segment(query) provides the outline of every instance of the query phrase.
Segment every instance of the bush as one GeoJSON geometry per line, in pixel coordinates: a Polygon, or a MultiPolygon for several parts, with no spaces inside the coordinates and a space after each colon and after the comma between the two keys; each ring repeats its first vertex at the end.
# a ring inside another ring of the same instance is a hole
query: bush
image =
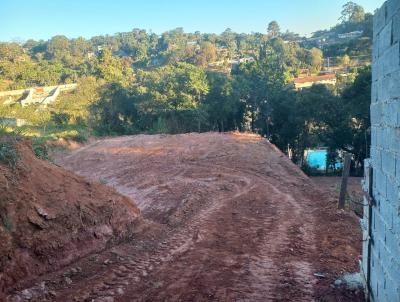
{"type": "Polygon", "coordinates": [[[35,138],[33,139],[32,140],[32,147],[35,154],[37,158],[44,160],[49,160],[49,151],[48,146],[47,146],[45,141],[41,139],[35,138]]]}
{"type": "Polygon", "coordinates": [[[65,131],[65,132],[60,134],[59,137],[63,138],[67,140],[74,141],[79,143],[83,143],[87,141],[88,139],[89,133],[83,129],[77,129],[79,130],[75,130],[65,131]]]}
{"type": "Polygon", "coordinates": [[[12,138],[8,138],[7,140],[0,142],[0,162],[1,162],[7,165],[12,168],[15,168],[19,159],[19,155],[15,145],[15,142],[11,141],[13,140],[12,138]]]}
{"type": "Polygon", "coordinates": [[[51,120],[57,125],[64,125],[68,124],[69,120],[70,120],[70,116],[68,113],[56,112],[51,112],[51,120]]]}

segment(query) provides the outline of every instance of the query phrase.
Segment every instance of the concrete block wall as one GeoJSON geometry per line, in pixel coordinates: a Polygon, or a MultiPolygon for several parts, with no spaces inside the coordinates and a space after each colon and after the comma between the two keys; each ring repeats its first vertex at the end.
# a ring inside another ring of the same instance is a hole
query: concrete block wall
{"type": "MultiPolygon", "coordinates": [[[[371,270],[370,286],[372,301],[395,301],[400,302],[400,0],[388,0],[376,13],[374,19],[374,38],[372,74],[371,127],[372,125],[371,158],[368,162],[373,168],[373,195],[375,202],[372,208],[372,218],[365,213],[362,225],[364,229],[364,239],[367,239],[368,219],[372,219],[372,238],[370,266],[371,270]]],[[[363,249],[363,258],[362,271],[366,273],[368,262],[368,245],[364,240],[363,249]]]]}

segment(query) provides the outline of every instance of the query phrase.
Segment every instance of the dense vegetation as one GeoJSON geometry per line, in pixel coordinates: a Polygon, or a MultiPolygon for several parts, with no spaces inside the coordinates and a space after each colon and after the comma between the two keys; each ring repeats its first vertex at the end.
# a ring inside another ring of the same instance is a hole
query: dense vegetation
{"type": "Polygon", "coordinates": [[[138,29],[109,36],[97,36],[88,40],[83,38],[69,39],[63,36],[56,36],[47,41],[29,40],[22,44],[14,43],[0,43],[0,90],[15,89],[33,86],[78,82],[78,89],[61,97],[59,101],[45,108],[13,106],[0,106],[0,116],[14,117],[28,120],[31,124],[20,129],[24,134],[49,138],[64,137],[82,141],[89,135],[100,135],[142,133],[180,133],[194,131],[253,131],[267,137],[281,149],[292,153],[294,161],[301,162],[305,149],[324,145],[330,149],[330,162],[335,162],[338,150],[345,150],[354,154],[355,168],[361,168],[369,142],[370,68],[351,63],[351,58],[369,53],[371,45],[371,16],[364,13],[363,8],[349,1],[344,7],[340,23],[329,31],[316,32],[312,39],[305,39],[291,32],[281,33],[278,23],[274,21],[269,24],[267,33],[239,34],[227,29],[221,34],[186,33],[180,28],[158,35],[138,29]],[[289,82],[300,74],[317,74],[326,68],[326,56],[337,57],[338,67],[347,70],[335,86],[315,85],[308,89],[295,92],[289,82]],[[364,31],[361,38],[323,45],[315,44],[319,36],[331,36],[356,30],[364,31]]]}

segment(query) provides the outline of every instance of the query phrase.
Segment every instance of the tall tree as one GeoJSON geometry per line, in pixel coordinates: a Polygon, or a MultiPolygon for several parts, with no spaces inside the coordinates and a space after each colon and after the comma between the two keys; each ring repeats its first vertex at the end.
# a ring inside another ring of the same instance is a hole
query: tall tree
{"type": "Polygon", "coordinates": [[[280,35],[280,27],[277,21],[272,21],[268,24],[268,28],[267,30],[268,34],[272,37],[276,37],[280,35]]]}
{"type": "Polygon", "coordinates": [[[196,56],[196,63],[201,66],[205,67],[210,63],[214,62],[216,60],[217,56],[217,50],[215,46],[212,43],[208,42],[203,42],[200,47],[200,51],[199,52],[196,56]]]}
{"type": "Polygon", "coordinates": [[[243,104],[238,97],[237,92],[234,88],[234,84],[232,76],[216,72],[209,72],[207,76],[209,83],[209,92],[205,98],[204,103],[208,116],[209,123],[212,130],[216,128],[221,132],[238,129],[241,123],[244,110],[243,104]]]}
{"type": "Polygon", "coordinates": [[[355,23],[363,21],[365,17],[365,12],[363,7],[351,1],[350,1],[345,4],[344,4],[342,9],[341,16],[339,19],[340,20],[344,23],[355,23]]]}

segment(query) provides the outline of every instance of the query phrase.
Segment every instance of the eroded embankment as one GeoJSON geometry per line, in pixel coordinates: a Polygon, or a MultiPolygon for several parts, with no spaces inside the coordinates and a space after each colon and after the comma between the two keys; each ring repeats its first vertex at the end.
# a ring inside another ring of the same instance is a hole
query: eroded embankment
{"type": "Polygon", "coordinates": [[[21,285],[46,272],[53,271],[71,263],[82,257],[91,253],[103,250],[108,245],[117,243],[131,235],[141,223],[138,209],[132,201],[109,187],[91,182],[51,163],[37,159],[34,155],[29,141],[3,136],[0,141],[5,152],[14,149],[17,162],[0,162],[0,211],[1,215],[0,226],[0,298],[1,302],[5,292],[10,290],[17,284],[21,285]]]}

